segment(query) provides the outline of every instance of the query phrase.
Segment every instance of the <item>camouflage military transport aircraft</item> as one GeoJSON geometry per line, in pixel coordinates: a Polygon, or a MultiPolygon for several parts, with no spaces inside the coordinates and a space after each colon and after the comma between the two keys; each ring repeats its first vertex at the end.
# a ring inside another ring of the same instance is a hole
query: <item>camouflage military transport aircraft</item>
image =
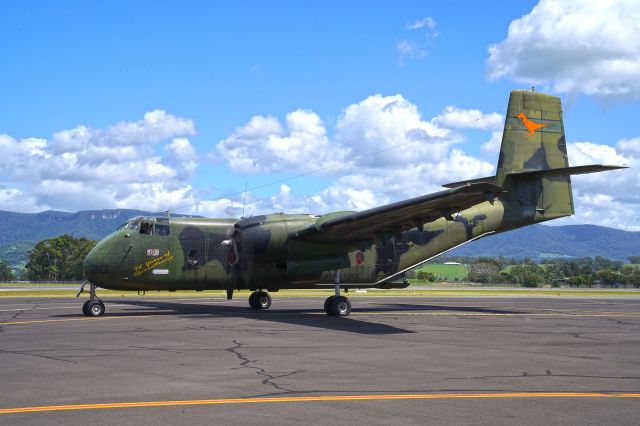
{"type": "Polygon", "coordinates": [[[406,288],[405,272],[451,249],[482,237],[553,219],[569,216],[574,213],[570,175],[613,170],[622,167],[598,165],[569,167],[560,99],[534,91],[516,90],[510,96],[496,175],[488,177],[443,185],[446,190],[359,212],[343,211],[323,215],[278,213],[239,219],[138,217],[130,220],[118,230],[99,242],[84,260],[84,269],[91,288],[90,298],[82,307],[86,316],[102,316],[105,308],[95,292],[96,287],[118,290],[190,290],[223,289],[230,300],[234,290],[252,290],[249,303],[253,309],[268,309],[271,304],[270,292],[286,289],[335,288],[335,295],[325,300],[324,309],[329,316],[347,316],[351,310],[351,303],[339,290],[357,288],[406,288]]]}

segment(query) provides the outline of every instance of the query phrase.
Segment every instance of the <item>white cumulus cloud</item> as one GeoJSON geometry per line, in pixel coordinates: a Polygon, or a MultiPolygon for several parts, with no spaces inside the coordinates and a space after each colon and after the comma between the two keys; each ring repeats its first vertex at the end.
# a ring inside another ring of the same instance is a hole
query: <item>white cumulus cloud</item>
{"type": "Polygon", "coordinates": [[[211,154],[215,158],[222,158],[228,162],[230,168],[235,171],[245,173],[267,173],[285,170],[291,171],[302,170],[306,171],[336,166],[342,162],[345,152],[338,147],[330,146],[325,127],[319,116],[311,111],[300,109],[287,114],[284,125],[277,118],[269,116],[254,116],[244,125],[236,129],[232,134],[217,145],[217,153],[211,154]]]}
{"type": "Polygon", "coordinates": [[[191,188],[187,181],[197,166],[195,150],[186,137],[195,134],[195,125],[192,120],[174,116],[160,109],[145,113],[143,119],[131,122],[123,121],[101,130],[82,125],[55,133],[51,139],[31,138],[19,140],[8,135],[0,135],[0,148],[3,154],[0,158],[0,197],[5,205],[19,211],[29,211],[49,209],[74,210],[92,208],[116,208],[165,209],[171,207],[174,202],[194,201],[191,188]],[[165,158],[155,153],[155,146],[168,141],[165,158]]]}
{"type": "Polygon", "coordinates": [[[443,109],[441,113],[432,120],[433,123],[450,128],[470,128],[486,130],[493,130],[502,129],[504,125],[504,116],[496,112],[485,114],[478,109],[464,109],[453,106],[448,106],[443,109]]]}
{"type": "Polygon", "coordinates": [[[541,0],[528,14],[510,23],[506,39],[490,46],[487,67],[488,77],[493,80],[508,76],[518,82],[546,86],[559,93],[580,93],[610,100],[640,100],[640,2],[633,0],[541,0]]]}

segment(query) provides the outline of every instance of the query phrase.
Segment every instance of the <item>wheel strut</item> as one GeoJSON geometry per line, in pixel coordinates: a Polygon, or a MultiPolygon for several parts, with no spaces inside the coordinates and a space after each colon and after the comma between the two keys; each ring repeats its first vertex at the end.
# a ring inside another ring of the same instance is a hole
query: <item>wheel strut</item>
{"type": "MultiPolygon", "coordinates": [[[[89,292],[90,298],[83,304],[82,310],[85,316],[102,316],[105,311],[105,306],[103,302],[97,297],[96,292],[96,286],[93,282],[89,282],[90,286],[89,292]]],[[[79,291],[78,295],[84,290],[85,282],[79,291]]]]}
{"type": "Polygon", "coordinates": [[[327,298],[324,304],[324,309],[328,316],[348,316],[351,311],[351,304],[348,298],[340,295],[340,270],[335,270],[335,281],[334,283],[335,295],[327,298]]]}

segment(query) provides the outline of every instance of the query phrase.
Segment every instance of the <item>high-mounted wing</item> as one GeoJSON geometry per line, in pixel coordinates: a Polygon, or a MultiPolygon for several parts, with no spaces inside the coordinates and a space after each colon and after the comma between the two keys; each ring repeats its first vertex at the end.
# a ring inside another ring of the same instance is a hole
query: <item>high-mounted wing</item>
{"type": "Polygon", "coordinates": [[[492,201],[502,190],[499,186],[488,183],[475,183],[456,188],[414,198],[359,212],[347,212],[337,215],[331,214],[320,217],[316,223],[293,232],[290,236],[311,242],[342,242],[372,239],[387,234],[402,232],[415,227],[422,228],[423,224],[444,217],[451,219],[451,214],[488,200],[492,201]]]}

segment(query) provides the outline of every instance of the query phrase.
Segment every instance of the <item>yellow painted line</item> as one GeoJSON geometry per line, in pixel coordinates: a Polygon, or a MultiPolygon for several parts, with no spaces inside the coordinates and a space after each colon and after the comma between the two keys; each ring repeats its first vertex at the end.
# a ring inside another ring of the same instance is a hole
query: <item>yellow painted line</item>
{"type": "Polygon", "coordinates": [[[184,400],[126,402],[42,406],[8,408],[0,409],[0,414],[31,413],[54,411],[63,411],[105,409],[138,408],[207,405],[240,404],[288,403],[309,402],[364,401],[403,400],[470,399],[512,399],[535,398],[640,398],[640,393],[555,392],[551,393],[543,392],[520,392],[518,393],[452,393],[430,394],[393,394],[371,395],[349,395],[285,397],[234,398],[224,399],[184,400]]]}
{"type": "Polygon", "coordinates": [[[159,315],[132,315],[130,316],[110,316],[95,318],[97,317],[88,317],[74,318],[60,319],[38,320],[24,321],[0,322],[0,326],[13,325],[24,325],[29,324],[48,323],[59,322],[82,321],[100,321],[112,319],[121,319],[125,318],[129,319],[134,318],[145,318],[159,315]]]}

